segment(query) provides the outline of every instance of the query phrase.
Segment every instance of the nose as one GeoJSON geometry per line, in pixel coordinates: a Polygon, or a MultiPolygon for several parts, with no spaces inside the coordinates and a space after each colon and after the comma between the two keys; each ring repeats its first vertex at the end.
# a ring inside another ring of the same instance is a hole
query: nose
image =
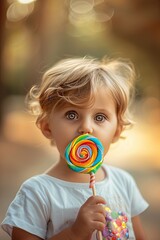
{"type": "Polygon", "coordinates": [[[85,133],[92,134],[93,132],[93,128],[91,122],[89,120],[86,120],[82,121],[79,127],[78,132],[81,134],[87,134],[85,133]]]}

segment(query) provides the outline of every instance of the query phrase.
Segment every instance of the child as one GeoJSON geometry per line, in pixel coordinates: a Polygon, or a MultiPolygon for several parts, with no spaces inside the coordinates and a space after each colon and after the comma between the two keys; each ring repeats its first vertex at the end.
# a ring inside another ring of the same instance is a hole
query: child
{"type": "MultiPolygon", "coordinates": [[[[56,240],[94,240],[98,239],[97,231],[103,231],[106,222],[105,218],[107,213],[104,208],[104,204],[114,211],[124,211],[128,219],[129,239],[143,240],[146,239],[141,224],[139,216],[148,206],[147,202],[142,197],[132,177],[126,172],[117,168],[103,164],[101,168],[96,172],[96,184],[97,196],[92,196],[91,190],[88,187],[89,179],[89,175],[85,174],[80,174],[71,170],[67,165],[65,160],[64,153],[67,145],[77,136],[87,133],[99,139],[104,147],[104,155],[106,155],[112,143],[116,142],[124,129],[132,124],[129,118],[129,111],[128,109],[132,95],[134,80],[134,71],[131,64],[119,59],[115,60],[106,59],[101,62],[95,59],[84,57],[85,58],[66,59],[59,62],[44,74],[40,87],[33,87],[29,94],[28,103],[33,113],[37,115],[37,124],[44,136],[54,142],[59,152],[59,158],[56,164],[43,174],[31,178],[22,185],[11,205],[2,224],[2,228],[11,236],[12,240],[37,240],[41,239],[56,240]]],[[[114,237],[106,239],[119,239],[114,237]]]]}

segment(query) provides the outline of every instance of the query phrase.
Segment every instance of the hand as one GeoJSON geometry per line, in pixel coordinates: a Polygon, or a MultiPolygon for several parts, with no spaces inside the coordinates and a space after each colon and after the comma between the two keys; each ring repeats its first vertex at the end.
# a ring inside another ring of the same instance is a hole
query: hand
{"type": "Polygon", "coordinates": [[[92,196],[82,205],[79,211],[77,218],[75,222],[71,228],[71,230],[76,239],[87,240],[91,238],[92,234],[95,230],[101,231],[104,229],[106,221],[105,219],[106,215],[106,212],[104,208],[101,204],[106,204],[106,202],[102,197],[98,196],[92,196]]]}

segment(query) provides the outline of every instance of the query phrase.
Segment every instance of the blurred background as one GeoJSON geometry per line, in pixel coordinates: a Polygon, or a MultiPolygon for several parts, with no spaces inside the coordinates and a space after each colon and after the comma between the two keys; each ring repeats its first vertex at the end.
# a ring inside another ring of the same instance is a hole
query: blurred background
{"type": "MultiPolygon", "coordinates": [[[[57,152],[41,134],[35,125],[35,119],[28,114],[25,108],[24,101],[25,96],[31,86],[39,81],[45,70],[64,57],[81,56],[89,55],[100,58],[106,55],[110,57],[122,57],[132,60],[135,66],[137,74],[136,91],[136,99],[133,114],[136,123],[133,129],[125,132],[126,139],[120,141],[112,146],[111,150],[106,159],[109,164],[124,168],[134,176],[143,195],[150,205],[149,209],[142,215],[145,230],[149,240],[160,240],[160,122],[160,0],[49,0],[1,0],[0,15],[0,30],[1,34],[0,51],[0,222],[3,219],[8,206],[23,181],[35,174],[41,173],[53,163],[57,152]]],[[[9,240],[8,236],[0,229],[0,240],[9,240]]]]}

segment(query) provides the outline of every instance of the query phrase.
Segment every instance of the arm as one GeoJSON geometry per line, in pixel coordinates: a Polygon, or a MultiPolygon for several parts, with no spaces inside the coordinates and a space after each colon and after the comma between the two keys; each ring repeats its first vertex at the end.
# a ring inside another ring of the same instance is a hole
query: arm
{"type": "MultiPolygon", "coordinates": [[[[43,239],[24,230],[16,227],[14,227],[12,233],[12,240],[43,240],[43,239]]],[[[72,238],[72,233],[70,228],[68,228],[66,229],[57,235],[51,238],[50,240],[58,240],[63,239],[70,240],[75,239],[74,236],[72,238]]]]}
{"type": "Polygon", "coordinates": [[[13,227],[12,236],[12,240],[23,240],[21,239],[28,240],[42,240],[42,238],[41,238],[26,231],[25,231],[22,229],[15,227],[13,227]]]}
{"type": "MultiPolygon", "coordinates": [[[[106,204],[105,200],[101,197],[97,196],[92,196],[84,203],[80,209],[77,217],[74,223],[71,227],[67,228],[61,232],[54,236],[49,239],[50,240],[63,240],[61,239],[70,240],[87,240],[91,238],[92,233],[96,230],[102,231],[104,229],[105,225],[105,217],[106,213],[105,210],[101,204],[106,204]]],[[[43,239],[39,237],[25,231],[21,229],[13,227],[12,238],[12,240],[41,240],[43,239]]]]}
{"type": "Polygon", "coordinates": [[[136,216],[132,218],[132,222],[135,235],[136,239],[137,240],[145,240],[147,239],[144,232],[141,221],[139,216],[136,216]]]}

